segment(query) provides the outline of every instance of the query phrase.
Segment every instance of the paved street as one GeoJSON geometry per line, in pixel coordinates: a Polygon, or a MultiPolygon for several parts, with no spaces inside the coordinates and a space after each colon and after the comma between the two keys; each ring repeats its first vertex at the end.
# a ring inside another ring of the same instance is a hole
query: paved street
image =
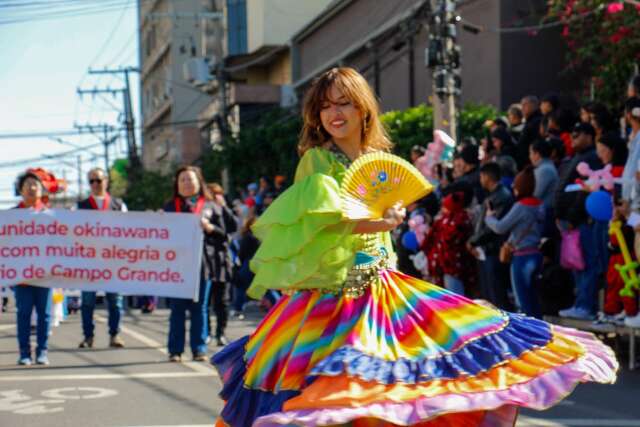
{"type": "MultiPolygon", "coordinates": [[[[181,364],[168,364],[165,348],[168,310],[159,310],[151,315],[141,315],[137,309],[125,316],[123,335],[127,345],[125,349],[108,349],[104,310],[97,310],[101,321],[96,330],[96,345],[94,349],[80,350],[76,348],[80,338],[80,318],[78,314],[72,316],[60,326],[54,329],[50,342],[51,367],[19,368],[15,364],[17,358],[14,319],[14,313],[0,314],[0,427],[8,427],[149,426],[211,426],[220,408],[216,393],[220,386],[218,379],[208,364],[189,362],[181,364]]],[[[630,372],[624,370],[615,386],[582,385],[563,403],[546,412],[524,411],[517,426],[557,427],[562,426],[640,426],[640,409],[637,392],[640,388],[640,371],[630,372]]],[[[237,338],[249,332],[255,325],[260,314],[256,313],[247,320],[230,322],[229,338],[237,338]]]]}

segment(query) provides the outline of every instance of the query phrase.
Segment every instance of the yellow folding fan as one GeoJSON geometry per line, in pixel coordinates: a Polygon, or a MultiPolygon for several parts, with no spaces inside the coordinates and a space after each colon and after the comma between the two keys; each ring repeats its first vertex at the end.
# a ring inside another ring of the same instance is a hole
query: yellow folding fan
{"type": "Polygon", "coordinates": [[[386,209],[400,201],[404,207],[426,195],[434,188],[415,167],[400,157],[384,152],[376,152],[360,156],[347,170],[341,185],[342,208],[344,216],[350,219],[377,219],[382,218],[386,209]]]}

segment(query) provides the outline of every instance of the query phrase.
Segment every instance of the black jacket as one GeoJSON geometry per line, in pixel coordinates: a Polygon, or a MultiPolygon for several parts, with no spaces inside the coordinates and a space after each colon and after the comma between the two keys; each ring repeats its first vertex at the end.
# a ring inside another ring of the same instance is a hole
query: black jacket
{"type": "Polygon", "coordinates": [[[516,162],[517,160],[519,171],[526,165],[530,163],[529,158],[529,146],[535,141],[540,138],[540,127],[543,117],[542,113],[538,110],[527,119],[517,144],[517,155],[516,162]]]}
{"type": "Polygon", "coordinates": [[[584,206],[587,193],[582,191],[565,192],[566,186],[574,183],[580,176],[576,170],[577,166],[580,162],[586,162],[592,170],[597,170],[603,167],[602,163],[597,156],[594,146],[589,148],[575,155],[568,164],[559,179],[555,195],[555,213],[557,218],[570,221],[574,225],[578,225],[587,221],[588,215],[584,206]]]}
{"type": "Polygon", "coordinates": [[[469,207],[474,199],[475,198],[478,203],[482,203],[484,199],[485,195],[480,183],[479,171],[478,167],[464,174],[442,190],[443,197],[456,192],[463,192],[464,196],[464,206],[469,207]]]}
{"type": "MultiPolygon", "coordinates": [[[[208,200],[204,205],[200,214],[202,218],[207,218],[214,227],[213,232],[204,236],[204,242],[202,265],[202,272],[205,277],[213,281],[222,282],[227,282],[231,280],[232,264],[229,249],[229,243],[231,234],[235,232],[237,228],[237,224],[231,211],[228,207],[224,207],[208,200]]],[[[162,207],[165,212],[176,212],[175,201],[171,200],[162,207]]],[[[191,213],[189,206],[185,203],[181,203],[181,212],[187,213],[191,213]]]]}
{"type": "Polygon", "coordinates": [[[492,231],[486,224],[484,220],[487,209],[487,204],[490,204],[495,212],[498,219],[500,219],[508,213],[514,202],[513,196],[502,184],[498,184],[494,191],[487,194],[485,201],[481,206],[480,214],[476,221],[474,228],[474,232],[469,241],[472,246],[477,247],[482,247],[487,255],[497,255],[503,242],[507,236],[501,236],[492,231]]]}

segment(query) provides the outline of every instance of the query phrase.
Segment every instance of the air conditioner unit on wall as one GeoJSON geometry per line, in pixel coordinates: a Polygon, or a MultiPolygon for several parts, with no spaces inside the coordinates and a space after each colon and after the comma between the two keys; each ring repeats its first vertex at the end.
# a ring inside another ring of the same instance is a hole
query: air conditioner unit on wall
{"type": "Polygon", "coordinates": [[[186,81],[196,86],[201,86],[205,85],[215,77],[211,74],[209,60],[208,58],[189,58],[183,65],[183,76],[186,81]]]}

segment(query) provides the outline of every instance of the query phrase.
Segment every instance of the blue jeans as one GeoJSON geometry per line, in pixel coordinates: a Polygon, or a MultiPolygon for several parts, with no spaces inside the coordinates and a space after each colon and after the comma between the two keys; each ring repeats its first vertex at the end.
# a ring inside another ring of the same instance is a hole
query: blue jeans
{"type": "MultiPolygon", "coordinates": [[[[81,305],[82,327],[85,338],[92,338],[94,335],[95,325],[93,317],[96,304],[96,292],[82,292],[81,295],[82,300],[81,305]]],[[[108,310],[108,318],[109,332],[110,336],[114,336],[118,334],[120,330],[120,323],[123,306],[123,299],[121,295],[114,293],[106,293],[105,299],[106,299],[108,310]]]]}
{"type": "Polygon", "coordinates": [[[249,267],[249,263],[247,260],[236,273],[232,282],[233,290],[233,307],[236,312],[242,312],[245,305],[248,299],[246,292],[249,287],[250,286],[254,276],[249,267]]]}
{"type": "Polygon", "coordinates": [[[188,299],[172,298],[169,299],[170,316],[169,323],[168,350],[170,355],[179,354],[181,355],[184,351],[185,343],[185,336],[186,310],[190,311],[190,344],[193,355],[206,353],[207,349],[206,339],[209,333],[207,325],[208,313],[208,305],[210,289],[210,282],[201,278],[198,303],[188,299]]]}
{"type": "Polygon", "coordinates": [[[607,222],[596,221],[590,224],[582,224],[579,226],[580,236],[580,242],[585,263],[585,269],[581,271],[573,271],[576,287],[576,296],[575,307],[586,311],[591,314],[597,313],[598,298],[597,298],[599,275],[606,271],[608,263],[607,238],[608,240],[607,222]]]}
{"type": "Polygon", "coordinates": [[[524,313],[528,316],[538,318],[542,317],[537,291],[534,288],[533,278],[535,273],[539,270],[542,264],[542,255],[538,253],[523,255],[514,255],[512,259],[511,268],[511,277],[513,289],[517,304],[524,313]]]}
{"type": "Polygon", "coordinates": [[[511,305],[508,298],[509,274],[506,264],[501,263],[497,255],[486,255],[486,260],[478,262],[479,266],[479,275],[481,291],[481,297],[487,300],[498,308],[505,310],[511,310],[511,305]]]}
{"type": "Polygon", "coordinates": [[[444,277],[444,284],[446,289],[450,291],[458,294],[464,296],[464,286],[463,282],[459,279],[451,275],[445,274],[444,277]]]}
{"type": "Polygon", "coordinates": [[[52,289],[27,285],[16,285],[14,289],[16,301],[17,315],[17,332],[20,355],[21,358],[31,358],[31,352],[30,337],[31,329],[31,316],[34,306],[37,314],[37,339],[36,358],[48,349],[48,336],[50,328],[51,290],[52,289]]]}

